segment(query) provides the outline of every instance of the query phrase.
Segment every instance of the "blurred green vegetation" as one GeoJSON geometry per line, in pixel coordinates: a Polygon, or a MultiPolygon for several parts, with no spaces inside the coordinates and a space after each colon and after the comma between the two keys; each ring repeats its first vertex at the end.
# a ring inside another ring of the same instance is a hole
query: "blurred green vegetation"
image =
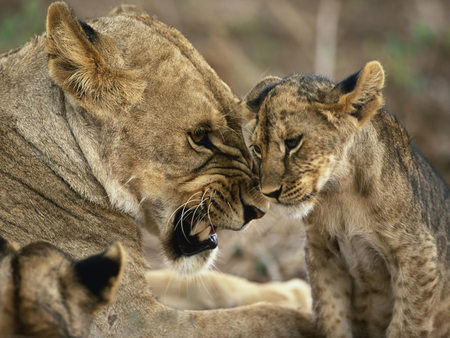
{"type": "Polygon", "coordinates": [[[18,10],[8,10],[0,15],[0,53],[4,52],[21,45],[35,35],[44,32],[45,14],[46,9],[40,0],[21,0],[18,10]]]}
{"type": "Polygon", "coordinates": [[[429,51],[441,50],[443,54],[450,54],[450,32],[439,34],[435,34],[426,24],[413,22],[409,31],[406,37],[394,31],[390,31],[386,32],[383,38],[376,40],[368,39],[363,42],[364,55],[366,55],[367,59],[376,58],[382,59],[385,67],[389,70],[389,79],[399,86],[405,87],[414,92],[422,91],[425,88],[428,75],[418,66],[419,60],[425,60],[429,51]]]}
{"type": "Polygon", "coordinates": [[[230,36],[234,39],[241,39],[245,40],[243,46],[248,54],[252,56],[252,61],[261,64],[267,63],[274,60],[279,49],[279,46],[277,38],[266,24],[261,16],[254,13],[253,14],[231,23],[229,27],[230,36]]]}

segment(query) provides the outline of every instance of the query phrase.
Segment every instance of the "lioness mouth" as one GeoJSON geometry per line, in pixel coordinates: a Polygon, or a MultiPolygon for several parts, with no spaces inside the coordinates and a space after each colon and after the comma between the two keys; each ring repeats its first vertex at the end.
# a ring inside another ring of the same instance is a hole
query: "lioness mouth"
{"type": "Polygon", "coordinates": [[[172,241],[174,250],[176,254],[186,256],[191,256],[206,250],[210,250],[216,248],[218,244],[217,235],[214,226],[203,220],[198,219],[193,211],[184,212],[181,209],[176,215],[174,219],[174,231],[172,241]]]}

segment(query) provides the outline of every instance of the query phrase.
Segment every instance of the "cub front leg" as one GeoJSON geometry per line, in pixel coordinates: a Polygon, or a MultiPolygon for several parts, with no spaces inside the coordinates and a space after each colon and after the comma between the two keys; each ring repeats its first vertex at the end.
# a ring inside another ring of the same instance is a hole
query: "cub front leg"
{"type": "Polygon", "coordinates": [[[442,273],[439,269],[437,248],[431,235],[424,233],[418,236],[411,237],[411,234],[404,233],[397,238],[403,238],[394,245],[392,251],[392,273],[394,303],[393,316],[387,331],[387,338],[414,337],[430,337],[432,330],[435,311],[441,291],[443,286],[442,273]]]}
{"type": "Polygon", "coordinates": [[[315,229],[309,228],[307,232],[306,259],[312,292],[314,312],[316,316],[317,325],[320,331],[328,337],[339,338],[352,337],[351,318],[351,281],[337,249],[332,249],[335,245],[331,239],[327,239],[315,229]]]}

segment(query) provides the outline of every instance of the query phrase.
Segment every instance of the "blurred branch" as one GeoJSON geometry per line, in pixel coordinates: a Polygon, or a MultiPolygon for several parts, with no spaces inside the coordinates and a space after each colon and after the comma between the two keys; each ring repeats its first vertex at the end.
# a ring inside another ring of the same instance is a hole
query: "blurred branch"
{"type": "Polygon", "coordinates": [[[223,77],[227,77],[230,83],[236,83],[233,89],[236,90],[239,95],[246,94],[251,89],[254,84],[262,78],[264,74],[247,55],[240,44],[235,40],[231,38],[228,31],[217,26],[212,26],[208,29],[211,33],[210,42],[209,46],[210,50],[205,52],[207,59],[212,61],[216,64],[220,62],[222,65],[221,69],[226,69],[227,74],[218,74],[223,77]]]}
{"type": "Polygon", "coordinates": [[[313,28],[313,22],[309,13],[300,11],[293,6],[291,2],[284,0],[272,1],[270,0],[265,2],[273,17],[288,36],[298,43],[297,45],[291,49],[295,50],[299,50],[303,53],[303,57],[309,62],[313,60],[308,46],[310,45],[309,41],[314,36],[313,28]]]}
{"type": "Polygon", "coordinates": [[[337,40],[337,35],[340,9],[341,7],[341,0],[320,0],[317,17],[316,26],[316,42],[315,65],[315,72],[333,78],[334,74],[336,56],[337,40]]]}

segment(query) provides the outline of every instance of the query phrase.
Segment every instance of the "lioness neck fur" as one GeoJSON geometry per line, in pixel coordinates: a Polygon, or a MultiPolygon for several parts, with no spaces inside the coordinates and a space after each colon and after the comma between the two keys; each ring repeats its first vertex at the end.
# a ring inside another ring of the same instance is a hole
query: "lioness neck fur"
{"type": "Polygon", "coordinates": [[[138,227],[159,236],[167,260],[178,269],[187,273],[200,270],[210,265],[217,250],[217,229],[239,230],[251,220],[263,216],[267,204],[258,193],[256,171],[241,132],[241,117],[246,108],[180,33],[132,7],[120,7],[109,16],[92,20],[86,23],[80,22],[65,3],[55,2],[48,9],[46,34],[38,37],[21,48],[0,56],[0,235],[23,246],[33,241],[46,240],[78,259],[103,250],[114,241],[121,241],[128,258],[115,301],[97,315],[89,333],[93,336],[175,336],[290,336],[301,329],[307,320],[297,311],[270,305],[258,305],[229,310],[200,312],[180,311],[163,306],[151,294],[145,279],[146,264],[143,258],[138,227]]]}
{"type": "Polygon", "coordinates": [[[337,84],[318,76],[297,74],[286,78],[267,77],[247,97],[248,106],[255,112],[249,125],[253,132],[251,141],[254,153],[259,162],[262,192],[282,211],[305,219],[307,235],[307,265],[312,288],[314,308],[320,330],[330,337],[442,337],[450,335],[450,213],[450,196],[448,187],[411,143],[406,131],[395,118],[383,108],[382,88],[384,83],[384,72],[379,62],[370,62],[359,72],[337,84]]]}

